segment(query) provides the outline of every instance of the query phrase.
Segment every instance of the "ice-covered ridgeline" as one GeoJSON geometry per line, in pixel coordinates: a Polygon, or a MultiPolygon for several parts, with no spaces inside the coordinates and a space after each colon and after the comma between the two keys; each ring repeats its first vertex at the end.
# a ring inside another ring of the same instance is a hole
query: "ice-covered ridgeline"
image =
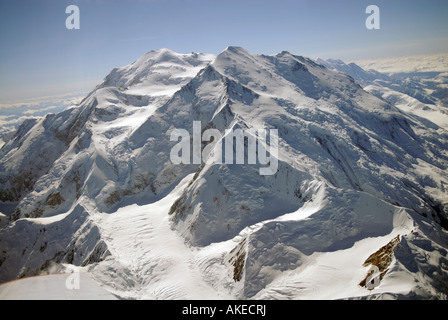
{"type": "MultiPolygon", "coordinates": [[[[54,162],[47,161],[47,173],[39,176],[28,194],[20,194],[13,221],[2,230],[2,243],[9,243],[0,257],[3,279],[29,274],[26,261],[35,260],[34,272],[47,269],[48,261],[82,265],[110,290],[123,297],[144,298],[232,297],[237,298],[297,298],[304,297],[345,298],[389,293],[393,295],[446,298],[446,236],[447,132],[399,109],[367,92],[349,76],[328,69],[309,59],[284,52],[274,56],[258,55],[237,47],[229,47],[212,61],[203,55],[181,55],[165,50],[150,52],[132,65],[115,70],[84,101],[78,109],[46,117],[78,129],[54,162]],[[279,129],[278,172],[271,176],[258,175],[259,165],[214,164],[194,165],[174,165],[168,156],[174,143],[168,139],[175,128],[192,129],[193,121],[200,121],[203,129],[279,129]],[[72,259],[68,259],[71,246],[41,250],[43,224],[59,230],[83,207],[79,221],[98,228],[97,241],[91,242],[90,232],[69,230],[65,233],[69,243],[74,243],[72,259]],[[387,268],[382,270],[380,285],[371,290],[360,284],[369,272],[364,261],[398,236],[399,242],[385,259],[387,268]],[[25,220],[34,240],[12,244],[12,240],[25,220]],[[83,260],[100,242],[103,250],[96,260],[83,260]],[[12,247],[24,254],[11,257],[12,247]],[[92,243],[82,251],[82,243],[92,243]],[[59,251],[58,259],[51,258],[59,251]]],[[[42,121],[23,129],[23,137],[11,142],[7,154],[11,158],[29,152],[25,159],[35,158],[36,143],[47,131],[42,121]]]]}
{"type": "Polygon", "coordinates": [[[101,84],[86,97],[79,106],[57,114],[50,114],[40,120],[32,120],[24,122],[15,135],[1,150],[0,197],[2,202],[12,204],[4,208],[5,213],[11,214],[13,203],[17,205],[13,217],[33,217],[51,214],[65,212],[68,206],[58,209],[64,203],[72,204],[89,187],[88,197],[92,197],[108,182],[101,178],[112,174],[119,174],[116,168],[126,166],[123,161],[128,162],[129,158],[122,154],[121,143],[149,117],[155,110],[169,99],[172,92],[179,89],[214,57],[200,54],[181,55],[166,49],[162,49],[149,52],[132,64],[112,71],[101,84]],[[124,88],[129,83],[137,83],[128,89],[124,88]],[[165,78],[163,88],[158,82],[165,78]],[[140,88],[141,83],[145,84],[144,89],[140,88]],[[33,200],[27,201],[28,194],[33,200]]]}
{"type": "MultiPolygon", "coordinates": [[[[408,115],[414,115],[422,120],[427,119],[445,129],[448,129],[448,119],[446,87],[448,83],[447,78],[447,74],[443,72],[443,68],[438,72],[429,72],[419,71],[409,72],[409,70],[404,70],[395,74],[386,74],[371,69],[366,71],[358,65],[352,62],[347,64],[340,60],[330,59],[326,60],[318,59],[317,62],[331,69],[340,71],[349,75],[362,85],[365,90],[385,100],[391,104],[399,108],[408,115]]],[[[420,57],[423,59],[419,65],[424,65],[424,57],[420,57]]],[[[430,122],[426,125],[432,126],[430,122]]],[[[399,64],[397,60],[394,64],[399,64]]]]}
{"type": "MultiPolygon", "coordinates": [[[[198,54],[178,54],[166,49],[150,51],[131,65],[116,69],[76,107],[56,114],[50,114],[40,120],[32,120],[24,122],[17,132],[0,150],[0,186],[2,225],[23,218],[60,217],[54,220],[43,220],[59,229],[67,230],[66,220],[59,216],[70,216],[83,210],[86,201],[99,198],[98,204],[106,210],[125,195],[136,194],[143,191],[148,185],[149,174],[131,176],[131,172],[135,173],[129,160],[132,155],[123,152],[128,137],[159,107],[169,100],[171,94],[187,83],[214,56],[198,54]],[[146,87],[131,86],[127,89],[121,86],[108,86],[109,82],[124,80],[128,74],[130,82],[146,82],[146,87]],[[104,188],[112,188],[115,183],[126,191],[109,192],[106,196],[100,192],[104,188]],[[162,73],[166,74],[166,86],[161,90],[157,81],[162,73]]],[[[2,281],[39,272],[48,268],[49,261],[63,262],[67,259],[56,259],[55,254],[62,258],[74,249],[69,246],[55,246],[51,251],[41,244],[42,228],[32,220],[27,220],[33,230],[32,236],[41,240],[28,241],[25,237],[23,242],[16,240],[16,223],[8,225],[2,234],[1,240],[5,246],[0,260],[3,271],[0,275],[2,281]],[[21,247],[20,263],[11,257],[15,247],[21,247]],[[34,259],[28,255],[35,256],[40,265],[28,268],[27,261],[34,259]],[[10,239],[11,245],[6,245],[10,239]]],[[[86,237],[81,231],[73,230],[64,234],[68,243],[76,241],[77,237],[86,237]]],[[[92,222],[88,215],[81,215],[80,224],[92,222]]],[[[101,237],[94,237],[96,242],[101,237]]],[[[77,249],[71,254],[78,254],[77,249]]]]}

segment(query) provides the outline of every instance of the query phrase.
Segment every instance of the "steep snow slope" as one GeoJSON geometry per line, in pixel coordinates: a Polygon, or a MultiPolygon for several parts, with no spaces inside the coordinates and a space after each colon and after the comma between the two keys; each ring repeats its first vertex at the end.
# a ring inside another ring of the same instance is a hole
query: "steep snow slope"
{"type": "Polygon", "coordinates": [[[434,127],[434,124],[448,131],[448,112],[446,108],[438,104],[425,104],[416,99],[405,94],[379,85],[372,84],[365,87],[365,90],[382,98],[397,107],[405,113],[414,115],[422,119],[426,119],[433,123],[425,123],[429,127],[434,127]]]}
{"type": "MultiPolygon", "coordinates": [[[[129,66],[113,70],[99,86],[84,99],[78,108],[73,108],[58,114],[51,114],[39,121],[31,120],[24,123],[13,138],[0,150],[1,184],[0,194],[2,202],[16,202],[25,197],[16,208],[14,217],[32,217],[49,215],[66,211],[68,207],[64,203],[70,205],[83,194],[87,194],[89,198],[94,198],[107,184],[105,177],[117,176],[113,179],[124,184],[129,174],[129,154],[123,154],[122,142],[137,128],[159,107],[168,100],[171,91],[179,89],[191,79],[213,56],[196,54],[186,55],[177,54],[165,48],[148,53],[129,66]],[[166,67],[169,71],[162,88],[159,82],[159,67],[170,61],[174,61],[172,67],[166,67]],[[131,89],[138,89],[138,95],[120,85],[128,85],[128,82],[138,84],[131,89]],[[140,83],[145,83],[144,90],[140,90],[140,83]],[[31,190],[30,201],[26,201],[31,190]],[[164,92],[168,86],[170,91],[164,92]],[[36,206],[36,197],[39,201],[36,206]]],[[[137,183],[147,184],[148,176],[142,176],[137,183]]]]}
{"type": "Polygon", "coordinates": [[[326,60],[318,59],[318,62],[330,69],[337,70],[347,74],[354,78],[359,83],[364,87],[371,85],[383,87],[386,90],[393,90],[409,96],[420,101],[421,103],[434,105],[438,103],[440,99],[433,91],[437,91],[443,95],[443,91],[438,88],[438,82],[443,81],[443,77],[434,72],[433,76],[438,78],[432,78],[425,73],[410,73],[386,74],[371,69],[365,70],[358,65],[352,62],[352,63],[347,64],[340,60],[336,60],[330,59],[326,60]]]}
{"type": "Polygon", "coordinates": [[[117,87],[125,90],[129,94],[148,94],[157,96],[162,95],[171,95],[176,91],[190,79],[195,76],[198,72],[206,64],[213,60],[215,56],[208,54],[200,54],[194,53],[187,55],[178,54],[168,49],[160,49],[151,51],[142,56],[130,65],[120,68],[116,68],[106,77],[102,87],[117,87]]]}
{"type": "MultiPolygon", "coordinates": [[[[426,126],[435,128],[434,124],[446,130],[447,129],[448,113],[446,107],[444,89],[446,86],[446,80],[443,74],[434,74],[435,78],[428,78],[427,73],[405,73],[410,71],[406,68],[396,69],[399,74],[388,75],[374,70],[365,70],[354,63],[347,64],[340,60],[329,59],[327,60],[317,59],[318,62],[330,69],[340,71],[349,75],[362,85],[365,90],[385,100],[398,108],[408,115],[413,115],[420,118],[420,122],[426,119],[430,121],[425,123],[426,126]]],[[[417,62],[417,60],[413,63],[423,65],[422,61],[417,62]]],[[[399,64],[395,61],[397,68],[399,64]]]]}
{"type": "MultiPolygon", "coordinates": [[[[446,298],[448,278],[446,258],[447,236],[448,132],[406,113],[366,91],[349,76],[326,68],[309,59],[285,52],[272,56],[254,54],[238,47],[229,47],[216,57],[196,54],[180,55],[165,49],[150,52],[129,66],[116,69],[75,109],[47,117],[40,123],[25,124],[20,135],[3,148],[4,181],[11,181],[19,167],[12,167],[12,159],[20,159],[23,167],[35,168],[30,160],[39,156],[39,143],[55,132],[68,132],[66,140],[62,139],[54,155],[18,195],[9,201],[18,201],[12,222],[1,229],[0,280],[48,271],[50,267],[64,270],[64,264],[78,265],[114,294],[127,298],[338,298],[402,296],[426,298],[446,298]],[[202,163],[176,165],[171,162],[170,153],[176,142],[169,139],[174,129],[183,129],[192,134],[194,121],[200,122],[202,130],[215,129],[225,135],[225,130],[279,130],[278,154],[271,154],[278,165],[272,175],[260,175],[261,164],[202,163]],[[374,265],[382,273],[374,277],[368,273],[374,265]],[[16,234],[25,234],[23,241],[16,242],[16,234]]],[[[2,182],[4,192],[12,192],[9,184],[2,182]]]]}
{"type": "MultiPolygon", "coordinates": [[[[109,75],[104,82],[88,95],[77,108],[73,108],[57,114],[50,114],[39,121],[26,121],[12,138],[0,151],[0,179],[1,211],[9,216],[12,221],[26,217],[34,218],[56,216],[56,220],[45,220],[57,229],[70,229],[65,219],[59,218],[79,211],[77,204],[84,206],[88,199],[100,199],[97,206],[110,206],[126,194],[142,192],[148,185],[149,175],[130,176],[130,172],[135,172],[129,162],[130,154],[124,154],[122,145],[137,127],[170,97],[149,85],[142,94],[133,94],[119,88],[106,85],[114,77],[109,75]],[[115,184],[123,187],[126,191],[117,190],[104,196],[103,189],[113,188],[115,184]]],[[[165,49],[146,53],[144,62],[140,59],[129,66],[118,69],[125,73],[134,68],[133,78],[145,81],[153,75],[148,73],[144,65],[147,60],[170,56],[187,61],[182,72],[171,75],[172,87],[180,88],[193,76],[199,65],[208,63],[202,55],[180,55],[165,49]]],[[[15,277],[33,274],[49,266],[47,260],[64,261],[63,257],[74,248],[62,245],[53,247],[51,253],[44,247],[45,254],[36,257],[36,265],[22,269],[16,265],[12,257],[14,250],[2,250],[3,271],[9,260],[15,267],[7,272],[2,272],[0,279],[4,281],[15,277]]],[[[2,242],[6,248],[14,248],[17,223],[12,229],[10,224],[2,236],[2,242]]],[[[84,240],[87,235],[74,229],[65,233],[65,242],[76,242],[79,236],[84,240]]],[[[31,253],[39,252],[38,241],[25,239],[20,245],[23,249],[32,246],[31,253]]],[[[34,225],[33,220],[29,220],[33,236],[39,238],[40,227],[34,225]]],[[[79,223],[90,223],[90,218],[83,215],[79,223]]],[[[99,237],[93,237],[96,242],[101,241],[99,237]]],[[[26,256],[22,253],[23,262],[26,256]]]]}
{"type": "Polygon", "coordinates": [[[390,81],[390,77],[387,75],[377,71],[369,69],[365,70],[358,65],[354,63],[346,63],[339,59],[330,59],[324,60],[319,58],[316,62],[330,69],[335,70],[345,73],[355,79],[359,83],[363,86],[365,86],[379,80],[390,81]]]}

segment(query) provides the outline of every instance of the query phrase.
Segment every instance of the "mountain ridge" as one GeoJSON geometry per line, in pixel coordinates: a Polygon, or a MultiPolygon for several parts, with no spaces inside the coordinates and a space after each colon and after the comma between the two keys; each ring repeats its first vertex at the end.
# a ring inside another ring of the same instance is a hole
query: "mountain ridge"
{"type": "MultiPolygon", "coordinates": [[[[9,222],[1,228],[0,281],[56,269],[64,270],[64,264],[75,265],[89,272],[110,291],[125,298],[180,298],[200,296],[198,287],[215,297],[248,298],[283,298],[316,297],[317,292],[328,298],[347,298],[387,294],[447,298],[442,283],[448,283],[443,254],[448,246],[446,193],[448,158],[448,133],[410,116],[392,104],[367,92],[351,76],[326,68],[310,59],[285,52],[270,56],[254,54],[240,47],[230,46],[217,56],[198,54],[178,54],[167,49],[151,51],[127,66],[115,69],[75,108],[26,124],[1,150],[0,168],[9,168],[11,157],[22,157],[22,167],[34,168],[46,145],[52,146],[52,157],[42,161],[42,167],[13,198],[0,198],[5,206],[13,199],[17,204],[9,222]],[[224,134],[225,130],[279,130],[278,167],[274,175],[258,175],[259,164],[211,163],[174,165],[170,160],[170,151],[175,143],[169,136],[175,128],[192,133],[194,121],[200,121],[202,130],[215,129],[224,134]],[[390,270],[374,291],[358,286],[367,274],[362,262],[399,234],[401,239],[393,255],[390,270]],[[333,295],[324,294],[324,285],[315,276],[320,273],[326,277],[341,277],[333,284],[325,283],[333,295]],[[181,266],[191,271],[177,286],[170,278],[179,279],[181,266]],[[412,263],[413,258],[427,254],[432,262],[412,263]],[[28,235],[22,242],[14,243],[15,235],[23,233],[24,225],[28,235]],[[327,264],[333,261],[334,268],[323,269],[318,261],[327,264]],[[423,275],[427,267],[434,271],[432,278],[423,275]],[[174,258],[183,249],[188,259],[174,258]],[[157,237],[165,239],[168,247],[161,249],[162,243],[157,237]]],[[[1,194],[8,194],[12,182],[24,172],[11,167],[0,176],[1,194]]]]}

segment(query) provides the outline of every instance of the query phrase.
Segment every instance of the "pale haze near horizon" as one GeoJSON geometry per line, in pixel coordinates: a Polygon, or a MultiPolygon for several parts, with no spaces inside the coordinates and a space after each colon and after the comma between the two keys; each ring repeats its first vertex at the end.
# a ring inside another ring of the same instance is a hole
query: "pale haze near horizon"
{"type": "Polygon", "coordinates": [[[28,100],[33,98],[91,91],[114,68],[129,64],[148,51],[161,48],[167,48],[180,53],[200,52],[218,54],[230,45],[241,46],[250,51],[262,54],[275,54],[284,50],[313,58],[332,58],[346,61],[426,54],[448,53],[448,1],[417,1],[413,0],[375,1],[380,10],[381,23],[379,30],[368,30],[364,24],[369,15],[364,11],[371,2],[359,0],[281,1],[260,0],[224,1],[202,0],[172,1],[168,0],[105,1],[83,0],[62,1],[50,0],[41,1],[1,0],[0,5],[0,39],[2,46],[0,53],[0,105],[28,100]],[[74,3],[80,9],[80,30],[68,30],[64,24],[67,18],[66,7],[74,3]]]}

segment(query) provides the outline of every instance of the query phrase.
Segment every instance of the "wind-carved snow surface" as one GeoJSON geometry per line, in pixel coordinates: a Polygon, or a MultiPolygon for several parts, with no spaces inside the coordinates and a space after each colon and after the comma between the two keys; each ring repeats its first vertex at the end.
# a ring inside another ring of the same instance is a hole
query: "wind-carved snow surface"
{"type": "Polygon", "coordinates": [[[447,298],[448,276],[447,192],[448,180],[448,131],[439,122],[420,117],[388,99],[367,92],[350,76],[327,68],[310,59],[285,52],[272,56],[254,54],[238,47],[229,47],[217,56],[198,54],[178,54],[166,49],[151,51],[130,65],[115,69],[75,108],[47,116],[40,121],[25,122],[13,138],[2,147],[0,165],[1,226],[0,241],[0,282],[41,273],[62,272],[76,266],[116,296],[127,299],[260,299],[447,298]],[[193,130],[193,121],[201,121],[201,129],[279,130],[278,168],[274,175],[259,175],[259,164],[172,164],[169,154],[176,142],[169,139],[173,129],[193,130]],[[373,267],[382,268],[378,279],[369,278],[373,267]],[[373,282],[363,286],[363,279],[373,282]]]}

